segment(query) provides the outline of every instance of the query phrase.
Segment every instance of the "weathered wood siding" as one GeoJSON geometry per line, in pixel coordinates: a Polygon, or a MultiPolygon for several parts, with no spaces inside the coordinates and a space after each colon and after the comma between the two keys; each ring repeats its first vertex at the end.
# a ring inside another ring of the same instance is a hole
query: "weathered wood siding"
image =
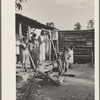
{"type": "Polygon", "coordinates": [[[74,59],[75,63],[84,63],[91,62],[91,52],[94,52],[94,30],[76,30],[78,31],[73,30],[71,31],[59,31],[58,36],[59,34],[59,51],[62,52],[63,52],[65,46],[75,45],[76,49],[74,51],[74,59]]]}

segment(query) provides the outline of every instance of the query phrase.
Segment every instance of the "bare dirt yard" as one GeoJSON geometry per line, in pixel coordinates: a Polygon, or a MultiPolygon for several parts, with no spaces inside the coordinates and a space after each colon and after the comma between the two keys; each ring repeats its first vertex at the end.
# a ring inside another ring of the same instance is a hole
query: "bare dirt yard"
{"type": "MultiPolygon", "coordinates": [[[[37,95],[36,93],[35,96],[38,96],[38,99],[32,99],[32,98],[28,100],[95,100],[94,99],[94,84],[95,86],[94,81],[94,67],[92,67],[88,64],[75,64],[71,67],[73,68],[68,71],[70,72],[68,72],[62,76],[62,82],[60,86],[56,86],[50,81],[40,79],[36,78],[34,81],[36,80],[37,82],[36,84],[38,88],[36,88],[37,95]]],[[[19,71],[19,75],[22,75],[21,71],[20,73],[19,71]]],[[[15,84],[18,85],[18,84],[19,83],[15,84]]],[[[20,100],[22,99],[17,99],[20,100]]],[[[31,92],[30,94],[32,94],[31,92]]],[[[29,99],[25,99],[27,100],[29,99]]],[[[27,74],[26,75],[27,77],[27,74]]],[[[34,90],[35,92],[35,89],[34,90]]]]}

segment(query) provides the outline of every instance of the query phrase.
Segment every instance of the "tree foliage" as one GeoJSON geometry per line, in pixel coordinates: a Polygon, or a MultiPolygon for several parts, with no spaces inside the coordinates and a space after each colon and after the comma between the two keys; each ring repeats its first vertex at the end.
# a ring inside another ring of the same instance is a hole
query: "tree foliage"
{"type": "MultiPolygon", "coordinates": [[[[54,22],[47,22],[46,25],[52,27],[56,28],[55,27],[54,22]]],[[[52,38],[56,36],[56,34],[55,30],[52,30],[51,32],[51,36],[52,38]]]]}
{"type": "Polygon", "coordinates": [[[79,22],[75,22],[77,23],[73,26],[75,27],[74,30],[80,30],[81,28],[81,24],[79,22]]]}
{"type": "Polygon", "coordinates": [[[15,0],[15,10],[17,11],[22,10],[22,5],[23,1],[26,1],[27,3],[27,0],[15,0]]]}
{"type": "Polygon", "coordinates": [[[94,29],[94,20],[89,20],[87,24],[88,24],[87,27],[87,29],[94,29]]]}
{"type": "Polygon", "coordinates": [[[55,27],[54,22],[47,22],[46,25],[51,27],[55,27]]]}

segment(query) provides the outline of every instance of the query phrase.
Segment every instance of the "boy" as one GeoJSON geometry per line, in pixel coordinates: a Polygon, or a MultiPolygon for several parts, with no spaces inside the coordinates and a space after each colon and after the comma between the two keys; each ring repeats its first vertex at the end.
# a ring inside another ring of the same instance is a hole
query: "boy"
{"type": "MultiPolygon", "coordinates": [[[[29,50],[33,61],[34,61],[35,66],[37,67],[37,62],[38,54],[37,45],[36,34],[34,32],[32,37],[30,42],[29,40],[30,44],[29,45],[29,50]]],[[[34,68],[33,64],[32,66],[32,61],[30,59],[31,65],[31,67],[34,68]]]]}
{"type": "Polygon", "coordinates": [[[22,53],[22,66],[25,70],[26,73],[27,71],[27,64],[29,61],[28,46],[28,44],[26,39],[24,38],[23,37],[21,45],[22,53]]]}

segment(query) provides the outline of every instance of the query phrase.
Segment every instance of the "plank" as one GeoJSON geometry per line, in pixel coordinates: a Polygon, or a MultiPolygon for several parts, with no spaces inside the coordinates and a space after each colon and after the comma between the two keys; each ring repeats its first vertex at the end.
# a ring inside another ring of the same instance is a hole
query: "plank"
{"type": "Polygon", "coordinates": [[[60,84],[60,83],[53,79],[54,78],[49,76],[45,73],[44,73],[41,71],[37,69],[36,68],[36,67],[32,58],[30,54],[30,51],[29,53],[29,57],[30,57],[35,70],[34,71],[39,73],[40,74],[41,74],[47,78],[48,79],[52,81],[55,85],[59,86],[60,84]]]}
{"type": "MultiPolygon", "coordinates": [[[[40,74],[41,74],[51,81],[56,85],[59,86],[60,84],[61,83],[56,80],[54,80],[54,78],[49,76],[45,73],[44,73],[39,70],[36,71],[40,74]]],[[[59,81],[59,76],[58,79],[59,81]]]]}

